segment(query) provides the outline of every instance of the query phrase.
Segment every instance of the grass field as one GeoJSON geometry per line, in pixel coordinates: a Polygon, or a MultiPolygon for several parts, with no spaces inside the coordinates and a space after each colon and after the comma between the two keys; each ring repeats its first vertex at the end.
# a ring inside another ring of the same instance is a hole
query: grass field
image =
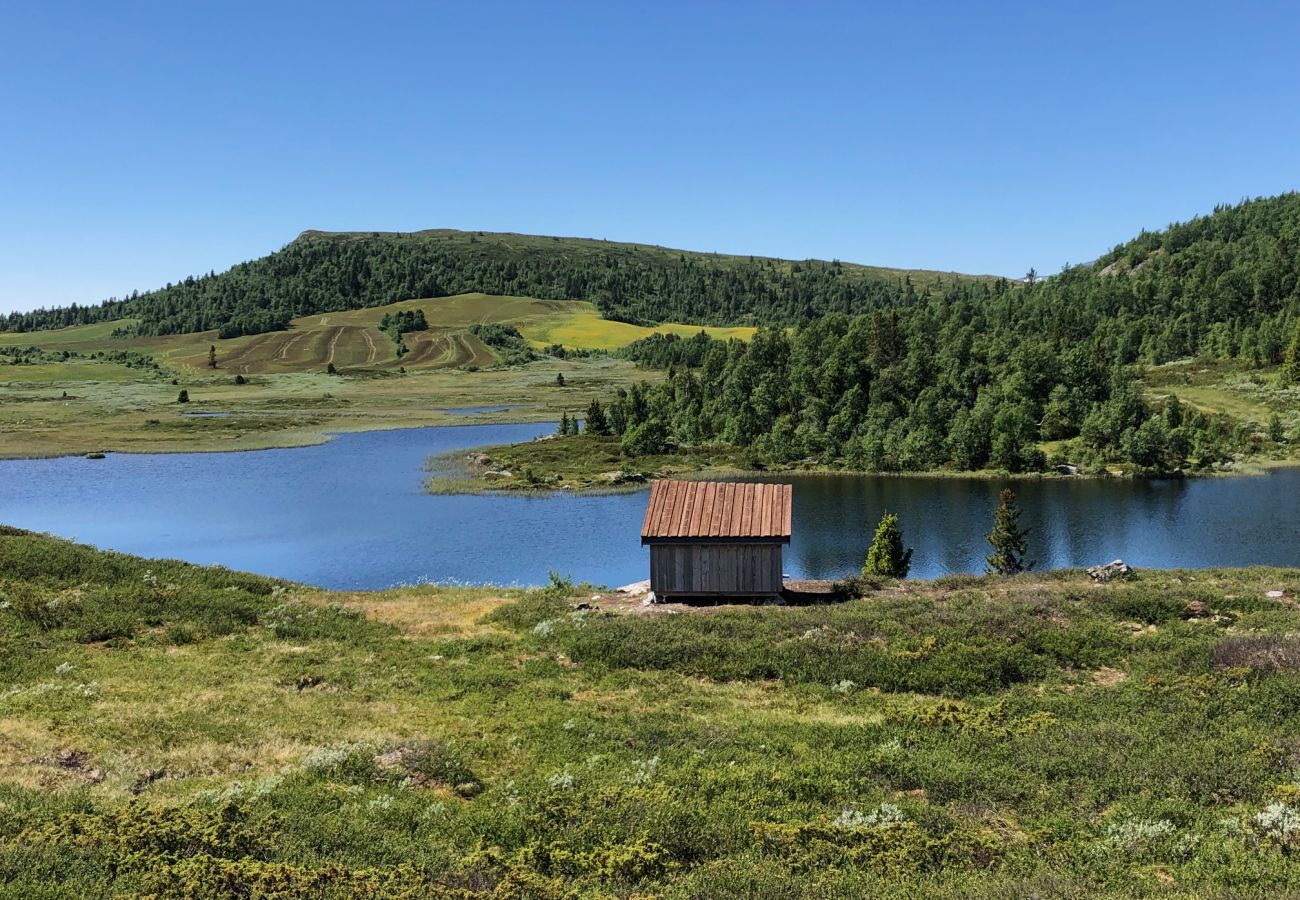
{"type": "Polygon", "coordinates": [[[535,347],[561,343],[570,348],[612,350],[657,331],[691,335],[702,329],[718,337],[750,337],[754,328],[710,328],[673,324],[650,328],[602,319],[592,304],[580,301],[546,301],[529,298],[467,294],[448,297],[406,301],[385,306],[296,318],[287,331],[219,340],[214,332],[159,337],[111,338],[112,329],[131,325],[130,320],[32,333],[0,333],[0,347],[26,347],[91,353],[101,350],[137,350],[151,355],[177,372],[207,372],[209,347],[216,345],[219,371],[241,374],[276,374],[322,371],[332,363],[339,369],[387,370],[492,366],[496,361],[491,350],[467,331],[472,324],[501,323],[514,324],[535,347]],[[403,339],[411,352],[398,359],[395,342],[378,327],[385,314],[416,309],[424,311],[430,330],[406,335],[403,339]]]}
{"type": "Polygon", "coordinates": [[[1209,362],[1183,360],[1148,369],[1146,381],[1149,393],[1162,397],[1172,393],[1182,400],[1208,412],[1228,414],[1234,418],[1260,426],[1267,425],[1273,415],[1277,414],[1287,428],[1300,426],[1300,387],[1279,385],[1279,374],[1276,368],[1255,368],[1232,362],[1209,362]]]}
{"type": "Polygon", "coordinates": [[[73,358],[65,362],[16,365],[0,364],[0,385],[51,384],[77,382],[120,382],[140,379],[141,371],[113,362],[73,358]]]}
{"type": "Polygon", "coordinates": [[[472,371],[447,368],[332,376],[316,372],[246,376],[248,384],[238,385],[230,373],[203,371],[172,378],[136,376],[136,380],[4,382],[0,365],[0,458],[79,454],[102,450],[134,452],[241,450],[320,443],[328,433],[418,426],[514,421],[551,421],[583,411],[592,398],[608,396],[616,387],[662,376],[617,359],[598,357],[569,360],[546,359],[523,366],[472,371]],[[521,408],[469,417],[447,414],[446,408],[504,404],[521,408]],[[197,412],[222,412],[222,418],[185,415],[197,412]],[[189,404],[176,403],[180,389],[188,391],[189,404]],[[559,372],[566,376],[563,388],[555,384],[559,372]]]}
{"type": "Polygon", "coordinates": [[[1300,610],[1300,571],[1272,569],[1142,572],[1132,581],[1099,586],[1067,573],[885,584],[839,606],[682,609],[573,608],[592,594],[561,582],[538,591],[423,587],[372,593],[330,593],[223,570],[105,554],[47,537],[4,531],[0,546],[0,897],[662,897],[666,898],[1009,897],[1290,897],[1300,888],[1300,610]]]}
{"type": "MultiPolygon", "coordinates": [[[[134,351],[150,355],[166,368],[162,373],[80,356],[28,365],[7,365],[0,357],[0,457],[78,454],[96,451],[168,451],[254,449],[320,442],[328,432],[443,424],[466,424],[466,418],[446,415],[444,408],[480,405],[522,406],[508,414],[479,415],[473,422],[550,420],[582,411],[593,397],[607,397],[616,387],[662,376],[617,359],[599,357],[565,360],[548,358],[523,366],[500,368],[494,353],[467,330],[476,322],[514,323],[538,347],[563,339],[567,346],[606,349],[648,334],[651,330],[600,319],[591,304],[474,294],[399,303],[391,306],[299,318],[289,331],[218,341],[211,333],[153,338],[113,339],[110,331],[129,323],[100,324],[26,334],[0,334],[0,348],[37,346],[54,354],[134,351]],[[385,314],[415,307],[425,312],[430,330],[404,336],[409,352],[399,360],[393,340],[377,327],[385,314]],[[208,347],[217,346],[217,369],[208,368],[208,347]],[[204,411],[227,413],[221,417],[186,416],[204,411]],[[190,404],[176,403],[181,389],[188,391],[190,404]],[[335,377],[325,372],[331,362],[341,373],[335,377]],[[555,385],[559,373],[566,377],[565,387],[555,385]]],[[[714,329],[718,334],[747,333],[745,329],[714,329]]]]}

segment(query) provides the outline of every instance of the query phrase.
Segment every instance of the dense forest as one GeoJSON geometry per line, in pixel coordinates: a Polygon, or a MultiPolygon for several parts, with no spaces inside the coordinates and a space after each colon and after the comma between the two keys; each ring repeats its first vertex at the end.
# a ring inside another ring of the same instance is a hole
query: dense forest
{"type": "Polygon", "coordinates": [[[790,329],[765,327],[749,343],[654,335],[625,348],[621,354],[651,367],[671,367],[668,381],[620,393],[609,411],[609,423],[633,455],[715,443],[748,449],[757,464],[784,465],[804,459],[874,471],[998,468],[1020,473],[1062,463],[1121,463],[1151,473],[1218,464],[1267,440],[1282,440],[1275,423],[1264,436],[1224,417],[1207,416],[1170,396],[1153,408],[1138,384],[1139,366],[1194,355],[1296,365],[1300,350],[1300,194],[1218,209],[1215,214],[1125,243],[1091,266],[1069,267],[1055,277],[1020,286],[974,284],[860,317],[833,313],[790,329]]]}
{"type": "Polygon", "coordinates": [[[284,329],[295,316],[383,305],[407,299],[446,296],[470,292],[593,301],[606,318],[637,323],[680,321],[700,324],[791,323],[833,311],[860,312],[914,302],[928,294],[976,284],[976,279],[943,273],[869,268],[845,263],[725,256],[593,240],[443,231],[408,233],[334,234],[308,231],[278,253],[216,273],[100,304],[12,314],[0,319],[0,330],[27,331],[126,318],[138,319],[138,325],[122,334],[158,335],[217,330],[222,338],[284,329]]]}

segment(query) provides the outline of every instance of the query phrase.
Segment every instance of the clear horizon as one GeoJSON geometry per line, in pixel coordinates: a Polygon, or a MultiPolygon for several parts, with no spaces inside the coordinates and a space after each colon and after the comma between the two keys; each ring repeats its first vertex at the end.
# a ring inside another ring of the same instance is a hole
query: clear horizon
{"type": "Polygon", "coordinates": [[[461,6],[386,2],[358,11],[336,3],[223,4],[220,10],[138,2],[111,9],[91,4],[18,4],[0,12],[0,82],[10,136],[0,147],[0,312],[105,300],[267,255],[305,230],[396,231],[448,228],[602,238],[687,249],[1018,277],[1096,258],[1121,241],[1244,199],[1300,189],[1300,89],[1300,11],[1285,3],[1253,3],[1231,10],[1209,3],[1126,5],[934,4],[920,10],[823,2],[797,12],[782,4],[658,4],[649,9],[573,3],[561,11],[505,1],[461,6]]]}

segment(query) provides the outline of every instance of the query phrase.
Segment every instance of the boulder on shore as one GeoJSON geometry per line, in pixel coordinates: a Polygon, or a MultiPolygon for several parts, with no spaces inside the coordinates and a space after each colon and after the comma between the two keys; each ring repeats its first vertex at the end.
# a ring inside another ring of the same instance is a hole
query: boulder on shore
{"type": "Polygon", "coordinates": [[[1089,567],[1086,571],[1092,580],[1099,583],[1106,582],[1116,578],[1122,578],[1130,576],[1133,572],[1132,568],[1122,560],[1118,559],[1108,564],[1089,567]]]}
{"type": "Polygon", "coordinates": [[[642,473],[618,471],[603,472],[601,476],[608,484],[617,485],[628,483],[644,483],[647,477],[642,473]]]}

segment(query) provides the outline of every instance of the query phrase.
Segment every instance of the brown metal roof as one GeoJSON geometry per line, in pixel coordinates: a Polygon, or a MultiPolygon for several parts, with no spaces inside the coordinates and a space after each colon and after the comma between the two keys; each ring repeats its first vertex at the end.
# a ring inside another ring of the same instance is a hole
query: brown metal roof
{"type": "Polygon", "coordinates": [[[641,533],[642,540],[679,539],[760,539],[789,541],[791,534],[792,485],[787,484],[748,483],[658,480],[652,483],[649,501],[641,533]]]}

